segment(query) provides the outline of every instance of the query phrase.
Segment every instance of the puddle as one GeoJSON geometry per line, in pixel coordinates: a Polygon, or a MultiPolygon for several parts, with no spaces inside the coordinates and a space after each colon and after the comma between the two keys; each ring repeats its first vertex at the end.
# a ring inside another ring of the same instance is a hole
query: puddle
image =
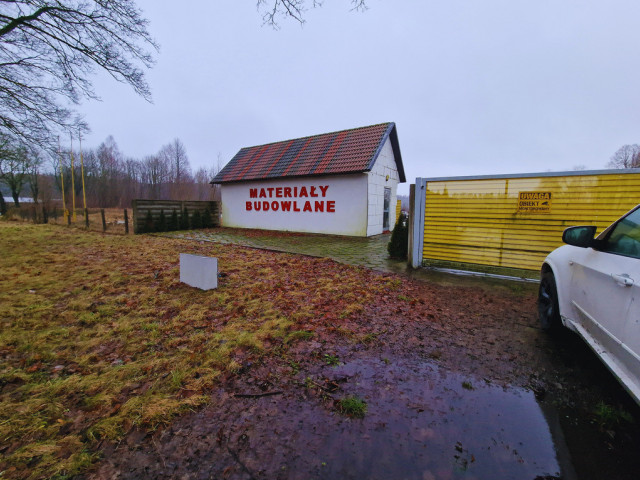
{"type": "MultiPolygon", "coordinates": [[[[519,480],[574,480],[577,476],[573,466],[580,466],[580,478],[636,478],[632,460],[611,461],[613,452],[603,447],[587,421],[567,426],[568,412],[560,415],[547,403],[539,403],[532,392],[523,389],[489,383],[481,378],[454,373],[422,359],[366,356],[336,367],[319,365],[311,372],[304,372],[276,394],[251,398],[220,389],[214,393],[215,404],[182,419],[142,444],[135,435],[128,438],[129,450],[111,453],[92,479],[121,478],[223,478],[228,480],[295,479],[519,480]],[[367,402],[367,413],[361,420],[337,414],[333,401],[353,394],[367,402]],[[572,463],[567,442],[577,463],[572,463]],[[567,428],[566,441],[561,424],[567,428]]],[[[251,391],[251,383],[235,386],[242,391],[251,391]]],[[[637,458],[635,446],[629,454],[637,458]]]]}
{"type": "MultiPolygon", "coordinates": [[[[474,379],[443,371],[426,363],[387,365],[383,362],[358,361],[334,368],[330,375],[335,379],[349,379],[344,386],[345,392],[365,399],[369,407],[364,420],[342,419],[337,422],[321,423],[306,418],[297,441],[308,452],[316,455],[320,464],[314,475],[319,478],[440,479],[526,479],[562,477],[566,480],[576,478],[567,459],[559,458],[556,452],[566,452],[566,445],[553,445],[563,441],[561,433],[553,434],[545,415],[554,415],[552,409],[540,407],[531,391],[492,385],[480,379],[474,379]]],[[[288,466],[296,471],[296,464],[288,466]]]]}

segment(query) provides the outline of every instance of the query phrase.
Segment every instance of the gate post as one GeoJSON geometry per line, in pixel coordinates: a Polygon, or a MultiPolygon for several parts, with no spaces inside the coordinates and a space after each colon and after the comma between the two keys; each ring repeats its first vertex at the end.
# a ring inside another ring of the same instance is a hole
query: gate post
{"type": "Polygon", "coordinates": [[[413,265],[414,237],[414,229],[415,207],[415,184],[410,184],[409,201],[409,212],[407,221],[408,223],[408,245],[407,264],[411,266],[413,265]]]}
{"type": "Polygon", "coordinates": [[[409,238],[408,261],[409,265],[414,268],[422,266],[423,254],[424,228],[425,207],[426,199],[426,180],[422,178],[416,178],[416,183],[410,186],[410,202],[409,225],[409,238]]]}
{"type": "Polygon", "coordinates": [[[138,219],[139,216],[138,211],[138,201],[139,200],[136,199],[132,200],[132,204],[133,226],[133,230],[134,234],[141,233],[139,232],[138,219]]]}

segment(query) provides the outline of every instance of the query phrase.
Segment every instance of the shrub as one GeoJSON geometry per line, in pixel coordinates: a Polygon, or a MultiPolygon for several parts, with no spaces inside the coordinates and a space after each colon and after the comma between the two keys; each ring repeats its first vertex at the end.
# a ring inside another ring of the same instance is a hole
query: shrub
{"type": "Polygon", "coordinates": [[[213,227],[213,222],[210,210],[207,206],[202,216],[202,227],[205,228],[209,228],[213,227]]]}
{"type": "Polygon", "coordinates": [[[8,207],[6,212],[2,215],[2,219],[5,220],[10,221],[14,221],[18,220],[18,217],[21,217],[20,211],[18,208],[14,207],[8,207]]]}
{"type": "Polygon", "coordinates": [[[155,231],[155,226],[154,224],[152,215],[150,210],[147,210],[147,214],[143,226],[142,233],[150,233],[155,231]]]}
{"type": "Polygon", "coordinates": [[[177,213],[175,209],[173,209],[172,213],[167,223],[167,231],[174,231],[178,229],[178,218],[177,213]]]}
{"type": "Polygon", "coordinates": [[[167,224],[163,209],[161,210],[157,227],[156,231],[163,232],[167,230],[167,224]]]}
{"type": "Polygon", "coordinates": [[[187,208],[185,207],[181,214],[180,218],[180,222],[179,226],[180,230],[188,230],[189,228],[189,216],[187,208]]]}
{"type": "Polygon", "coordinates": [[[196,210],[193,214],[191,218],[191,228],[194,229],[198,229],[202,228],[202,218],[199,210],[196,210]]]}
{"type": "Polygon", "coordinates": [[[408,226],[404,214],[401,213],[393,230],[390,241],[387,248],[389,254],[391,258],[405,259],[407,258],[408,248],[408,226]]]}

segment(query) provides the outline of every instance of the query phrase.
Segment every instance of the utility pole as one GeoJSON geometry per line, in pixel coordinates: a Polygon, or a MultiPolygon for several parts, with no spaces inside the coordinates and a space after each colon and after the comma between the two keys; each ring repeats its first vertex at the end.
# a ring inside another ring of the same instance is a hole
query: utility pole
{"type": "Polygon", "coordinates": [[[79,131],[79,141],[81,168],[82,183],[83,197],[83,205],[85,212],[87,209],[86,197],[85,188],[84,171],[83,158],[82,147],[81,138],[81,134],[79,131]]]}
{"type": "Polygon", "coordinates": [[[63,218],[66,220],[69,213],[66,207],[65,196],[64,182],[63,171],[63,161],[61,151],[60,142],[60,138],[58,135],[58,140],[59,146],[58,151],[60,171],[61,181],[62,200],[63,212],[63,218]]]}
{"type": "Polygon", "coordinates": [[[71,144],[70,156],[71,162],[71,171],[72,193],[72,218],[74,223],[76,222],[77,216],[76,218],[75,197],[75,188],[74,181],[75,173],[74,169],[73,146],[73,138],[70,132],[71,144]]]}

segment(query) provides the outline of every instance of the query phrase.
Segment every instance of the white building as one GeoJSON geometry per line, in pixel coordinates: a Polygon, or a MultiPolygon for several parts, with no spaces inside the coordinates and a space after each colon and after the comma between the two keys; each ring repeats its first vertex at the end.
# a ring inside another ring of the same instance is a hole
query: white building
{"type": "Polygon", "coordinates": [[[318,135],[241,149],[210,183],[221,185],[222,221],[223,226],[233,227],[360,236],[376,235],[392,229],[395,223],[397,185],[406,181],[400,152],[396,127],[393,122],[318,135]]]}

